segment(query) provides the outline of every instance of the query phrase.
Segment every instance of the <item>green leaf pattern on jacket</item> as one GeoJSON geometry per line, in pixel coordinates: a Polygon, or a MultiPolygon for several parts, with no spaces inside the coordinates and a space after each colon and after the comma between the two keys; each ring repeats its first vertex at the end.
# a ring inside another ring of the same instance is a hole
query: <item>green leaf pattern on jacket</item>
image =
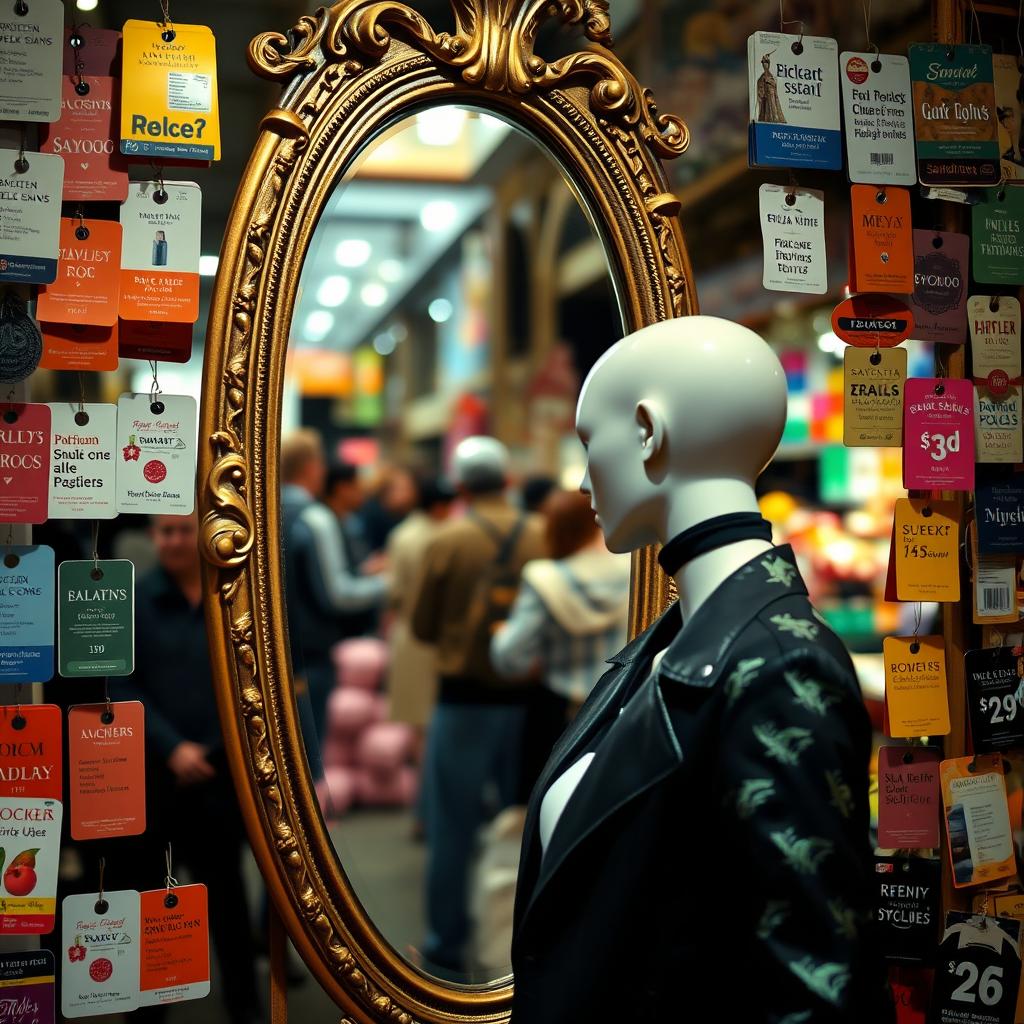
{"type": "Polygon", "coordinates": [[[822,684],[810,678],[802,679],[797,672],[784,672],[784,677],[794,696],[794,701],[801,707],[810,712],[821,716],[825,715],[829,707],[839,702],[838,696],[826,693],[822,684]]]}
{"type": "Polygon", "coordinates": [[[790,969],[816,994],[834,1005],[838,1005],[840,999],[849,981],[850,972],[847,966],[836,963],[818,963],[809,957],[805,957],[801,960],[790,964],[790,969]]]}
{"type": "Polygon", "coordinates": [[[757,927],[757,937],[763,941],[768,940],[789,915],[790,905],[788,901],[774,900],[767,902],[757,927]]]}
{"type": "Polygon", "coordinates": [[[767,580],[768,584],[778,583],[789,589],[797,575],[797,568],[781,556],[769,556],[760,563],[767,573],[767,580]]]}
{"type": "Polygon", "coordinates": [[[816,639],[820,630],[819,626],[807,619],[798,619],[787,612],[771,616],[770,621],[781,632],[789,633],[795,637],[808,641],[812,641],[816,639]]]}
{"type": "Polygon", "coordinates": [[[752,730],[754,735],[764,748],[766,756],[784,765],[792,767],[799,764],[801,754],[815,742],[811,730],[795,726],[780,730],[773,722],[768,721],[754,726],[752,730]]]}
{"type": "Polygon", "coordinates": [[[740,818],[747,819],[760,807],[775,794],[774,782],[770,779],[747,779],[742,782],[735,798],[736,802],[736,811],[740,818]]]}
{"type": "Polygon", "coordinates": [[[774,845],[779,849],[789,867],[798,873],[808,875],[816,875],[819,867],[832,851],[834,846],[833,841],[813,836],[799,837],[794,828],[790,827],[783,831],[771,832],[769,836],[774,845]]]}
{"type": "Polygon", "coordinates": [[[734,670],[727,679],[725,684],[727,701],[731,705],[740,697],[743,692],[757,677],[758,671],[765,663],[765,659],[761,657],[740,660],[734,670]]]}
{"type": "Polygon", "coordinates": [[[852,790],[837,770],[828,770],[825,776],[831,795],[831,805],[836,808],[843,817],[848,819],[854,808],[854,798],[852,790]]]}

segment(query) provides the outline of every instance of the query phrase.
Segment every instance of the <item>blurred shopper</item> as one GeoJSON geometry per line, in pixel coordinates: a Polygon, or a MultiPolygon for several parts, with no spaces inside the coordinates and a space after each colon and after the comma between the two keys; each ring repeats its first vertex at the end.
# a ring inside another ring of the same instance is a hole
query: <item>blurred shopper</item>
{"type": "Polygon", "coordinates": [[[510,616],[491,639],[491,659],[497,672],[513,679],[535,671],[543,684],[531,692],[524,741],[521,801],[525,802],[559,736],[605,670],[605,662],[625,645],[630,581],[630,556],[612,554],[606,547],[586,494],[556,489],[542,505],[549,558],[530,562],[523,568],[522,583],[510,616]]]}
{"type": "Polygon", "coordinates": [[[490,818],[487,796],[493,794],[492,814],[515,801],[528,685],[520,680],[509,683],[492,669],[489,652],[491,633],[511,608],[523,564],[543,553],[542,525],[537,519],[515,509],[505,497],[508,451],[494,438],[472,436],[455,449],[453,471],[455,482],[468,507],[465,515],[444,524],[428,548],[419,587],[412,603],[411,631],[419,641],[436,646],[440,696],[429,730],[423,780],[428,851],[426,893],[428,933],[423,954],[436,966],[462,971],[470,929],[468,906],[469,869],[479,829],[490,818]]]}
{"type": "Polygon", "coordinates": [[[544,503],[557,485],[554,479],[545,475],[533,475],[528,477],[523,481],[521,489],[521,499],[522,507],[528,512],[541,512],[544,503]]]}

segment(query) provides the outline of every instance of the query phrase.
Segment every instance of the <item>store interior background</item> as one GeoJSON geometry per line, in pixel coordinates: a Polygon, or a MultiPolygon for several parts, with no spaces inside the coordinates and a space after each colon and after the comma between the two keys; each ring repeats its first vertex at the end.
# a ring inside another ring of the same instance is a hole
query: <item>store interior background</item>
{"type": "MultiPolygon", "coordinates": [[[[579,383],[599,353],[623,333],[601,244],[550,159],[515,131],[487,116],[447,108],[426,113],[374,147],[353,181],[333,197],[305,267],[291,335],[283,431],[305,424],[323,433],[329,454],[358,464],[371,491],[395,463],[438,470],[459,438],[486,431],[507,443],[517,478],[546,473],[567,487],[577,487],[583,462],[571,425],[579,383]]],[[[791,396],[783,448],[761,481],[764,512],[776,527],[776,541],[794,544],[817,605],[853,653],[870,706],[880,721],[881,637],[914,628],[882,600],[894,500],[902,495],[900,450],[842,447],[842,345],[830,330],[830,312],[845,293],[848,193],[844,176],[800,172],[800,185],[825,189],[830,291],[822,297],[764,291],[756,192],[761,181],[789,182],[785,171],[747,170],[747,38],[754,30],[778,28],[777,0],[610,0],[617,49],[665,110],[684,116],[692,136],[689,152],[667,169],[677,195],[702,312],[743,322],[767,338],[785,366],[791,396]]],[[[159,364],[164,391],[200,396],[205,325],[222,234],[261,116],[276,103],[278,88],[252,76],[244,60],[248,41],[260,31],[286,29],[310,8],[282,0],[170,0],[174,22],[210,24],[216,36],[224,158],[195,176],[203,190],[201,311],[188,364],[159,364]]],[[[400,951],[418,942],[423,848],[411,840],[409,810],[353,805],[333,817],[332,834],[372,917],[400,951]]],[[[860,4],[787,0],[786,18],[802,19],[807,34],[834,36],[851,49],[865,42],[860,4]]],[[[886,52],[932,37],[928,7],[919,0],[875,4],[871,37],[886,52]]],[[[138,2],[103,0],[86,13],[67,0],[68,19],[113,28],[145,12],[138,2]]],[[[124,361],[118,374],[95,375],[104,390],[88,399],[113,402],[120,391],[149,389],[148,364],[124,361]]],[[[78,375],[38,371],[33,378],[33,401],[78,400],[78,375]]],[[[288,995],[293,1012],[333,1012],[312,978],[288,995]]],[[[219,1020],[215,999],[175,1008],[169,1019],[219,1020]]],[[[909,375],[929,375],[933,364],[930,346],[911,341],[909,375]]],[[[445,0],[414,0],[413,5],[438,27],[450,22],[445,0]]],[[[537,50],[552,54],[570,41],[556,30],[542,36],[537,50]]]]}

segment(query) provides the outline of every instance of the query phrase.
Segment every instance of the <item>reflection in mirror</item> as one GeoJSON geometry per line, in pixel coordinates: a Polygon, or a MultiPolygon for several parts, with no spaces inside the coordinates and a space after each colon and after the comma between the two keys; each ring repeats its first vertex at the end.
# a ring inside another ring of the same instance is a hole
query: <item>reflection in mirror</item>
{"type": "Polygon", "coordinates": [[[344,870],[370,918],[394,948],[427,973],[456,982],[485,983],[507,976],[514,890],[526,799],[554,743],[625,638],[630,560],[607,553],[586,498],[578,492],[583,454],[572,428],[579,383],[595,360],[622,332],[601,246],[556,167],[532,141],[487,114],[446,107],[424,111],[377,142],[329,200],[303,267],[287,365],[280,469],[287,597],[293,666],[304,739],[325,820],[344,870]]]}

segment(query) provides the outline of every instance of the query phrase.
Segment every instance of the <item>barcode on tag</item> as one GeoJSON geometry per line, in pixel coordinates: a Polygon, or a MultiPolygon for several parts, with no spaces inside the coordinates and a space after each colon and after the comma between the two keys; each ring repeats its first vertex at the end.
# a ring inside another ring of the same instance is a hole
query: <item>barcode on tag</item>
{"type": "Polygon", "coordinates": [[[994,558],[980,558],[976,573],[975,588],[978,617],[998,617],[1016,614],[1016,572],[1015,563],[1007,566],[1004,559],[994,558]]]}
{"type": "Polygon", "coordinates": [[[895,154],[890,152],[870,152],[870,164],[878,166],[886,166],[894,164],[895,160],[895,154]]]}
{"type": "Polygon", "coordinates": [[[1008,612],[1010,608],[1010,588],[1006,586],[999,587],[983,587],[982,592],[982,611],[1001,612],[1008,612]]]}

